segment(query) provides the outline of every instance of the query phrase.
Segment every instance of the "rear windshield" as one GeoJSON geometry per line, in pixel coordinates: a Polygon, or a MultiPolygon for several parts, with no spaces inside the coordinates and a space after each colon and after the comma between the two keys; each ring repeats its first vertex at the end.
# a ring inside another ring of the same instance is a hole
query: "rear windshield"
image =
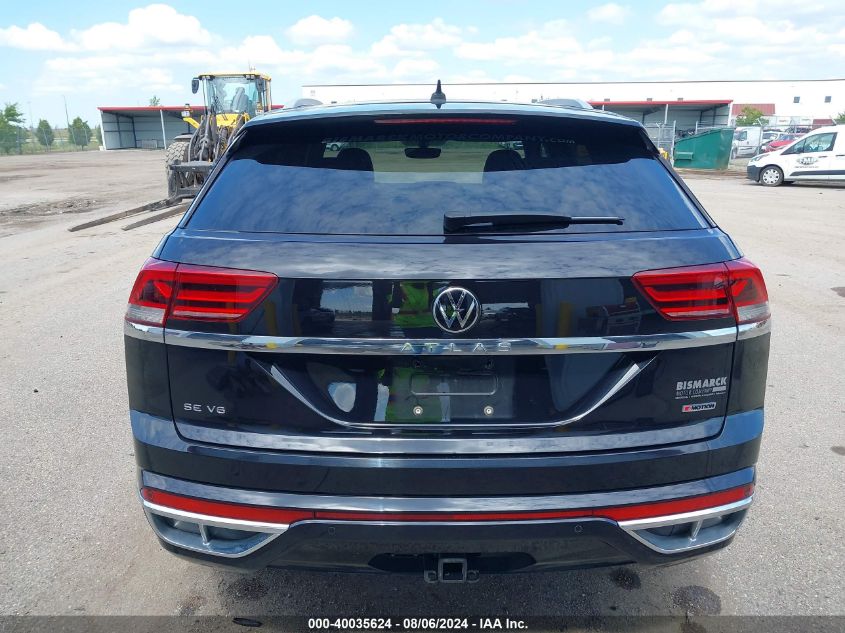
{"type": "Polygon", "coordinates": [[[188,221],[191,229],[254,232],[331,234],[444,235],[444,216],[507,215],[534,214],[577,217],[621,217],[622,224],[590,224],[518,229],[522,231],[566,232],[614,232],[693,229],[708,225],[654,154],[637,127],[557,117],[501,117],[359,118],[316,119],[261,125],[250,128],[188,221]]]}

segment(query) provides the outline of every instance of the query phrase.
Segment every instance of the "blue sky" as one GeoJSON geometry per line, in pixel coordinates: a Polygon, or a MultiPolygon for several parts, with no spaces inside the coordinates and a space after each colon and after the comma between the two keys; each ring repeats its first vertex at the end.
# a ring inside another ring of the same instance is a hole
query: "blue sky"
{"type": "Polygon", "coordinates": [[[268,2],[244,10],[236,3],[185,1],[155,4],[140,1],[74,2],[6,2],[0,17],[0,102],[18,102],[26,114],[58,124],[64,121],[63,96],[67,98],[69,113],[97,122],[97,105],[146,105],[153,94],[165,104],[181,104],[190,99],[189,79],[199,72],[246,69],[248,64],[273,75],[274,102],[288,103],[300,96],[303,83],[377,83],[485,81],[568,81],[845,78],[845,10],[839,0],[694,0],[690,2],[631,1],[575,3],[521,0],[396,2],[268,2]]]}

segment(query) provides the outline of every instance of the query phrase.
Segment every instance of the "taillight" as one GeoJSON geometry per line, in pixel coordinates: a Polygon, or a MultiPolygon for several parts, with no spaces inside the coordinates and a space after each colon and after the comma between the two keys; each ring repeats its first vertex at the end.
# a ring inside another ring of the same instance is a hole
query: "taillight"
{"type": "Polygon", "coordinates": [[[734,305],[737,323],[741,324],[762,321],[769,317],[770,313],[767,290],[761,271],[751,262],[743,258],[725,263],[730,275],[732,301],[734,305]]]}
{"type": "Polygon", "coordinates": [[[179,264],[176,273],[176,290],[170,308],[169,318],[189,320],[238,321],[244,317],[265,298],[276,284],[278,278],[270,273],[179,264]]]}
{"type": "Polygon", "coordinates": [[[125,316],[126,320],[138,323],[162,325],[166,318],[166,313],[172,296],[175,279],[177,264],[150,258],[145,263],[138,275],[131,291],[125,316]]]}
{"type": "Polygon", "coordinates": [[[657,270],[642,271],[633,275],[633,281],[660,314],[670,320],[691,320],[721,318],[733,316],[738,324],[762,321],[770,316],[767,291],[761,272],[755,265],[744,258],[723,263],[657,270]]]}
{"type": "Polygon", "coordinates": [[[242,319],[264,299],[277,283],[277,277],[272,273],[172,263],[149,258],[137,277],[130,295],[125,318],[132,322],[162,326],[168,319],[197,320],[235,322],[242,319]]]}

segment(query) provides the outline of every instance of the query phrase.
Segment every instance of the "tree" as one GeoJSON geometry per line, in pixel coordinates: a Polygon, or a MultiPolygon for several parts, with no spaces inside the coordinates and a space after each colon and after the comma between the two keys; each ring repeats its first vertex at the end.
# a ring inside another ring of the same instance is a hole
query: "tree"
{"type": "Polygon", "coordinates": [[[39,143],[44,146],[49,148],[53,144],[54,138],[53,130],[48,121],[40,118],[36,131],[36,135],[39,143]]]}
{"type": "Polygon", "coordinates": [[[75,145],[82,147],[86,147],[90,142],[92,134],[91,130],[87,123],[78,116],[71,122],[68,132],[68,140],[75,145]]]}
{"type": "Polygon", "coordinates": [[[22,135],[26,139],[22,124],[24,118],[17,103],[6,103],[2,111],[0,111],[0,148],[7,153],[19,148],[22,135]]]}
{"type": "Polygon", "coordinates": [[[16,103],[11,104],[6,102],[2,115],[5,120],[10,123],[19,125],[23,123],[24,115],[19,109],[19,105],[16,103]]]}
{"type": "Polygon", "coordinates": [[[845,112],[841,112],[835,117],[834,118],[834,123],[839,124],[845,124],[845,112]]]}
{"type": "Polygon", "coordinates": [[[149,102],[149,106],[159,106],[160,104],[160,98],[155,95],[154,95],[150,98],[149,102]]]}
{"type": "Polygon", "coordinates": [[[764,125],[769,121],[763,116],[763,112],[756,108],[749,106],[747,106],[742,109],[740,114],[736,117],[736,126],[760,126],[764,125]]]}

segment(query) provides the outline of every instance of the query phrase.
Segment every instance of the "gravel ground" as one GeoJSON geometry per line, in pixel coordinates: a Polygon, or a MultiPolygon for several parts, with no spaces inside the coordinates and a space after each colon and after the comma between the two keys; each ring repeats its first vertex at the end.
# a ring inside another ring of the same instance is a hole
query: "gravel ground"
{"type": "Polygon", "coordinates": [[[163,196],[160,152],[120,152],[66,157],[50,156],[29,183],[15,174],[22,161],[0,159],[0,210],[46,204],[74,196],[110,201],[93,214],[40,216],[38,223],[23,221],[0,226],[0,310],[5,332],[0,350],[0,509],[0,614],[226,614],[230,616],[298,615],[467,614],[523,615],[845,614],[845,569],[842,534],[845,530],[845,371],[845,243],[845,189],[802,185],[769,190],[742,180],[689,177],[688,182],[713,215],[766,274],[775,318],[767,400],[767,419],[755,506],[730,548],[690,564],[658,569],[629,568],[487,577],[472,585],[425,585],[421,578],[266,571],[247,577],[181,561],[161,551],[138,505],[124,375],[121,320],[127,294],[138,268],[174,218],[124,233],[119,222],[72,234],[66,227],[117,209],[118,199],[131,206],[163,196]],[[119,184],[138,179],[131,188],[119,184]],[[62,191],[54,190],[61,174],[62,191]]]}
{"type": "Polygon", "coordinates": [[[0,237],[40,226],[50,221],[54,216],[90,212],[114,212],[166,197],[166,186],[163,151],[119,150],[115,151],[97,151],[11,156],[0,158],[0,237]]]}

